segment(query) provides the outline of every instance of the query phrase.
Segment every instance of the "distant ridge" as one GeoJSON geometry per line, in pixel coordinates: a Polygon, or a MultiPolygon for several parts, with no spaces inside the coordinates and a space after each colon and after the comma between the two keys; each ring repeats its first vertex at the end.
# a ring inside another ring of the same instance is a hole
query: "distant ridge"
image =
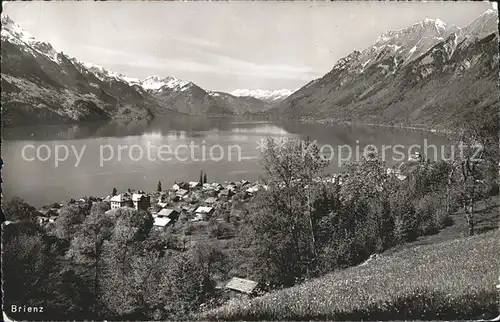
{"type": "Polygon", "coordinates": [[[380,36],[374,44],[362,51],[355,51],[338,61],[330,72],[299,89],[267,112],[270,117],[289,118],[307,120],[321,120],[335,122],[358,122],[362,123],[429,127],[437,129],[445,129],[455,123],[463,123],[472,115],[490,115],[500,107],[498,93],[498,16],[496,10],[488,10],[465,27],[449,26],[440,20],[427,19],[403,29],[389,31],[380,36]]]}

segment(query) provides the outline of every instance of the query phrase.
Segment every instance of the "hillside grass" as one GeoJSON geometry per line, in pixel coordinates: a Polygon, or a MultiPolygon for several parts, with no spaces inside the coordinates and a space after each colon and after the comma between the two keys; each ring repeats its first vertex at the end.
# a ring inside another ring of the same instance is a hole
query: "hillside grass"
{"type": "Polygon", "coordinates": [[[499,277],[500,260],[499,229],[480,235],[406,249],[391,255],[381,255],[361,265],[332,273],[291,288],[276,291],[254,299],[234,299],[219,308],[204,312],[197,317],[203,320],[354,320],[423,319],[471,319],[486,313],[493,315],[498,314],[499,304],[495,286],[499,277]]]}

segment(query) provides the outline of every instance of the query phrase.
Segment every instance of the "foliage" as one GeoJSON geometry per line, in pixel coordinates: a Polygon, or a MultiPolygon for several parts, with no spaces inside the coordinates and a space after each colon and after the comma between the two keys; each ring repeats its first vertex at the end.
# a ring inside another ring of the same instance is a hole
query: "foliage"
{"type": "Polygon", "coordinates": [[[262,158],[262,163],[265,170],[269,185],[269,189],[258,194],[253,203],[252,216],[247,224],[252,228],[251,233],[254,238],[255,254],[252,265],[263,283],[277,285],[293,285],[298,277],[304,273],[314,269],[314,263],[316,259],[315,238],[313,228],[312,199],[315,183],[313,179],[320,175],[327,164],[320,154],[318,147],[308,141],[303,142],[291,140],[280,142],[268,138],[262,158]]]}
{"type": "Polygon", "coordinates": [[[76,204],[70,204],[60,209],[59,215],[55,223],[54,231],[57,237],[62,239],[71,240],[74,235],[78,230],[80,226],[84,221],[86,216],[89,214],[90,208],[88,204],[74,203],[76,204]]]}
{"type": "Polygon", "coordinates": [[[209,232],[210,236],[218,239],[229,238],[234,237],[235,233],[235,230],[233,226],[226,222],[215,222],[210,228],[209,232]]]}
{"type": "Polygon", "coordinates": [[[36,209],[28,204],[22,199],[18,197],[14,197],[4,205],[4,211],[7,220],[13,221],[18,220],[35,220],[36,209]]]}
{"type": "Polygon", "coordinates": [[[214,293],[215,287],[214,275],[224,273],[225,268],[222,264],[226,261],[222,252],[210,245],[204,244],[197,244],[196,246],[183,253],[174,256],[169,260],[167,268],[168,273],[161,281],[165,304],[163,316],[167,316],[171,319],[184,319],[191,314],[199,310],[200,305],[210,300],[214,293]]]}
{"type": "Polygon", "coordinates": [[[270,293],[252,300],[243,299],[231,301],[219,308],[202,313],[197,317],[201,320],[385,320],[472,319],[486,312],[494,316],[499,314],[494,286],[498,278],[497,271],[500,261],[497,255],[499,233],[495,231],[488,234],[405,250],[390,256],[380,256],[365,264],[336,272],[291,288],[270,293]]]}

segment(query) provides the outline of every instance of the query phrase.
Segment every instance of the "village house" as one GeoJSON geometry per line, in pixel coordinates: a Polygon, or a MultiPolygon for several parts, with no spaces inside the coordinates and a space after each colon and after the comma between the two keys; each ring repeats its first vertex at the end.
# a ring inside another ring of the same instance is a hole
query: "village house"
{"type": "Polygon", "coordinates": [[[212,183],[211,185],[214,190],[219,191],[222,189],[222,185],[220,183],[214,182],[216,183],[212,183]]]}
{"type": "Polygon", "coordinates": [[[189,220],[193,222],[198,221],[202,221],[207,219],[207,216],[209,216],[214,212],[214,208],[210,207],[200,206],[195,211],[195,213],[194,218],[193,218],[189,220]]]}
{"type": "Polygon", "coordinates": [[[208,205],[212,205],[218,201],[218,199],[214,197],[210,197],[206,199],[205,199],[204,203],[208,205]]]}
{"type": "Polygon", "coordinates": [[[111,209],[117,209],[123,207],[132,207],[133,203],[130,195],[126,193],[122,193],[124,194],[119,194],[112,197],[110,200],[111,209]]]}
{"type": "Polygon", "coordinates": [[[167,217],[173,220],[175,220],[178,218],[179,214],[179,213],[177,210],[173,209],[163,209],[155,215],[158,217],[167,217]]]}
{"type": "Polygon", "coordinates": [[[48,221],[49,219],[50,218],[57,218],[58,215],[61,210],[61,208],[50,208],[42,207],[37,211],[39,215],[36,217],[42,217],[47,218],[48,221]]]}
{"type": "Polygon", "coordinates": [[[227,290],[234,294],[234,293],[239,294],[244,294],[250,296],[256,295],[256,293],[258,289],[258,282],[246,279],[235,277],[233,277],[226,285],[226,290],[227,290]]]}
{"type": "Polygon", "coordinates": [[[167,207],[168,205],[168,203],[164,202],[158,202],[157,205],[162,209],[167,207]]]}
{"type": "Polygon", "coordinates": [[[163,192],[160,192],[158,197],[157,202],[166,202],[167,199],[169,195],[170,194],[165,191],[161,191],[163,192]]]}
{"type": "Polygon", "coordinates": [[[196,207],[188,205],[185,205],[181,207],[181,211],[187,214],[192,214],[196,209],[196,207]]]}
{"type": "Polygon", "coordinates": [[[191,222],[193,222],[204,221],[205,219],[205,218],[204,214],[200,213],[195,213],[194,217],[188,220],[191,222]]]}
{"type": "Polygon", "coordinates": [[[187,195],[188,194],[188,190],[184,189],[179,189],[178,191],[177,189],[176,195],[180,197],[183,197],[187,195]]]}
{"type": "Polygon", "coordinates": [[[132,196],[132,200],[134,208],[137,210],[147,210],[150,206],[150,196],[142,193],[134,193],[132,196]]]}
{"type": "Polygon", "coordinates": [[[172,220],[171,218],[165,217],[156,217],[154,218],[153,229],[160,232],[166,232],[167,227],[171,224],[172,220]]]}
{"type": "Polygon", "coordinates": [[[219,196],[220,199],[224,201],[228,201],[234,194],[233,190],[227,189],[223,189],[225,190],[220,191],[219,196]]]}
{"type": "Polygon", "coordinates": [[[415,154],[410,155],[408,161],[413,162],[418,162],[422,161],[423,158],[421,154],[418,151],[414,153],[415,154]]]}
{"type": "Polygon", "coordinates": [[[52,223],[56,221],[62,208],[51,208],[43,207],[36,211],[36,217],[38,224],[43,225],[47,224],[48,223],[52,223]]]}
{"type": "Polygon", "coordinates": [[[189,188],[193,189],[197,188],[201,186],[201,183],[197,181],[190,181],[189,184],[189,188]]]}
{"type": "Polygon", "coordinates": [[[252,186],[245,190],[247,192],[251,194],[258,192],[260,188],[258,185],[254,185],[256,186],[252,186]]]}
{"type": "Polygon", "coordinates": [[[199,206],[195,211],[195,213],[200,213],[206,215],[210,215],[214,212],[214,208],[213,207],[199,206]]]}
{"type": "Polygon", "coordinates": [[[189,184],[185,182],[179,182],[178,184],[176,181],[172,187],[173,190],[176,191],[183,189],[186,190],[189,188],[189,184]]]}

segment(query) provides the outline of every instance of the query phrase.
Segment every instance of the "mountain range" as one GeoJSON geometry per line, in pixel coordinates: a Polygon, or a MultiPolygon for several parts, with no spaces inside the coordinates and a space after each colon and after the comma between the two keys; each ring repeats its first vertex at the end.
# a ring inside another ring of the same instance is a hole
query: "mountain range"
{"type": "Polygon", "coordinates": [[[140,80],[116,73],[94,64],[82,62],[55,49],[50,43],[38,40],[33,37],[6,15],[2,15],[1,44],[2,119],[4,126],[15,125],[39,124],[118,119],[148,119],[158,115],[173,113],[180,113],[196,115],[237,115],[258,112],[270,108],[270,104],[251,96],[239,97],[228,93],[207,91],[192,82],[180,80],[174,77],[151,76],[140,80]]]}
{"type": "Polygon", "coordinates": [[[1,62],[3,125],[12,125],[118,119],[148,119],[158,115],[177,113],[196,115],[240,115],[270,118],[284,118],[328,122],[352,122],[449,128],[450,122],[462,122],[473,114],[493,113],[499,107],[498,86],[498,18],[496,10],[488,10],[465,27],[450,26],[440,20],[427,19],[403,29],[389,31],[379,37],[372,46],[360,51],[356,50],[338,61],[328,73],[296,90],[279,90],[273,91],[240,89],[229,93],[205,90],[194,83],[171,77],[150,76],[141,80],[110,71],[100,66],[79,61],[57,50],[49,43],[35,39],[7,16],[2,15],[1,46],[1,62]]]}
{"type": "Polygon", "coordinates": [[[231,92],[231,95],[239,97],[253,97],[269,103],[276,103],[281,101],[292,94],[294,91],[288,89],[270,90],[264,90],[258,89],[254,90],[244,89],[238,89],[231,92]]]}
{"type": "Polygon", "coordinates": [[[493,10],[488,10],[465,27],[449,26],[440,20],[427,19],[403,29],[390,31],[380,36],[373,45],[361,51],[355,50],[346,57],[339,60],[326,75],[307,84],[276,105],[267,113],[272,117],[331,122],[352,122],[426,127],[447,129],[454,125],[465,122],[471,117],[487,117],[497,113],[500,106],[498,92],[499,71],[498,66],[499,53],[498,42],[498,12],[493,10]]]}

